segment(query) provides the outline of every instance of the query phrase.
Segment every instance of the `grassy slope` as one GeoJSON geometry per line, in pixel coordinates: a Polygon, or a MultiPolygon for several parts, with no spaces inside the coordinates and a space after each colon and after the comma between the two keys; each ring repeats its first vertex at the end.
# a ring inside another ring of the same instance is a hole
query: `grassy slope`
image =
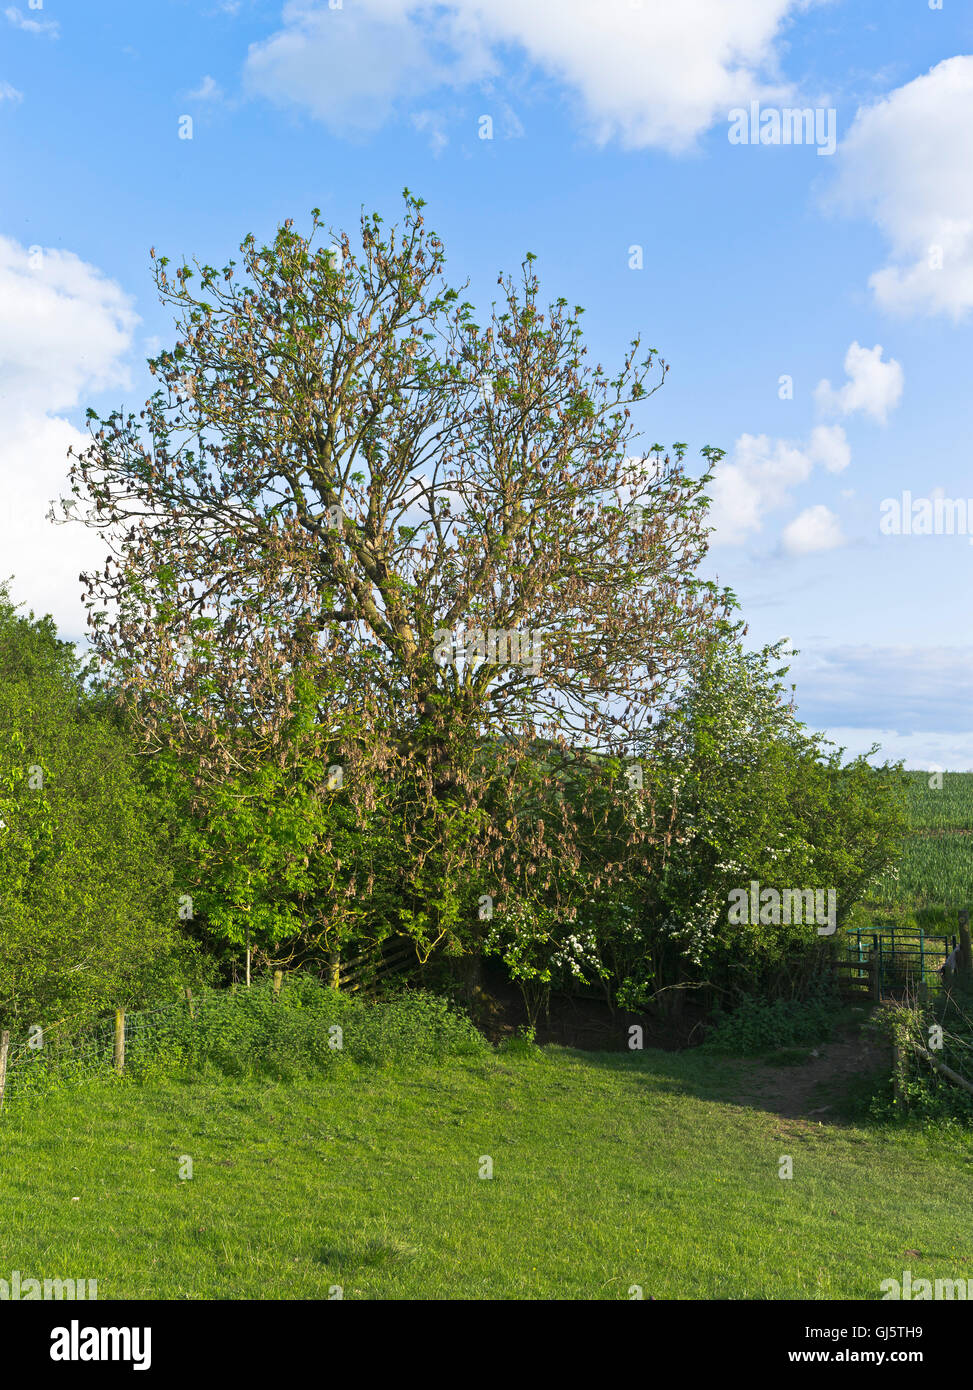
{"type": "Polygon", "coordinates": [[[104,1085],[7,1110],[0,1125],[3,1180],[0,1275],[98,1278],[100,1297],[229,1298],[325,1298],[336,1283],[348,1298],[625,1298],[632,1283],[656,1298],[877,1298],[881,1281],[909,1267],[915,1278],[973,1276],[967,1221],[954,1194],[967,1185],[973,1145],[963,1137],[931,1146],[922,1136],[793,1121],[731,1104],[737,1064],[695,1054],[598,1055],[549,1049],[528,1058],[502,1055],[412,1071],[346,1068],[326,1082],[104,1085]],[[177,1159],[193,1157],[194,1179],[178,1180],[177,1159]],[[495,1161],[492,1181],[476,1176],[484,1153],[495,1161]],[[782,1154],[793,1156],[794,1179],[777,1176],[782,1154]]]}

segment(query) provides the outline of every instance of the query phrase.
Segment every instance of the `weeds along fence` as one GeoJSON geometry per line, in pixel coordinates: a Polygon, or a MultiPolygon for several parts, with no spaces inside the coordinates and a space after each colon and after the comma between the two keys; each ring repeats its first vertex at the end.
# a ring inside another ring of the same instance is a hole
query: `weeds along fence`
{"type": "MultiPolygon", "coordinates": [[[[946,992],[949,1015],[943,1010],[931,1015],[919,997],[907,997],[901,1007],[905,1017],[896,1029],[893,1047],[893,1078],[896,1101],[903,1106],[908,1104],[909,1083],[912,1076],[932,1072],[963,1093],[973,1095],[973,1017],[951,990],[946,992]]],[[[969,1003],[970,995],[964,1002],[969,1003]]]]}
{"type": "Polygon", "coordinates": [[[136,1041],[148,1042],[162,1019],[187,1010],[188,1001],[135,1012],[118,1009],[113,1017],[97,1020],[79,1029],[68,1022],[48,1029],[33,1026],[28,1037],[11,1044],[9,1029],[0,1034],[0,1112],[10,1103],[45,1090],[56,1076],[59,1082],[79,1080],[110,1069],[122,1075],[126,1059],[136,1041]]]}
{"type": "Polygon", "coordinates": [[[896,1105],[908,1107],[911,1078],[923,1071],[928,1078],[931,1072],[968,1096],[973,1096],[973,954],[968,908],[958,912],[958,944],[954,938],[953,963],[942,968],[939,995],[931,995],[924,972],[909,971],[903,991],[892,997],[898,1001],[897,1013],[893,1014],[893,1075],[896,1105]]]}
{"type": "MultiPolygon", "coordinates": [[[[245,1030],[236,1030],[226,1007],[235,995],[242,1004],[249,990],[235,983],[225,990],[207,991],[196,998],[188,987],[182,999],[150,1009],[130,1010],[120,1008],[112,1015],[80,1026],[68,1020],[48,1028],[34,1025],[26,1037],[12,1040],[8,1029],[0,1033],[0,1115],[6,1106],[60,1084],[113,1073],[121,1075],[173,1050],[204,1062],[207,1049],[246,1051],[245,1030]]],[[[420,968],[413,943],[394,940],[375,952],[364,952],[342,963],[333,982],[338,987],[325,993],[339,995],[335,1006],[374,1001],[386,987],[412,982],[420,968]]],[[[259,995],[280,1002],[284,976],[277,970],[271,980],[253,985],[253,1003],[259,1003],[259,995]]],[[[336,1018],[344,1015],[344,1008],[337,1008],[336,1018]]],[[[326,1027],[323,1014],[316,1021],[326,1027]]]]}

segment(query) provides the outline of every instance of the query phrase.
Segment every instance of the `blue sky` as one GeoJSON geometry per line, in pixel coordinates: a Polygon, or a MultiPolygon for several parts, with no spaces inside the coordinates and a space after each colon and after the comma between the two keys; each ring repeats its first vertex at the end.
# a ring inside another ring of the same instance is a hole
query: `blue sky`
{"type": "Polygon", "coordinates": [[[137,405],[148,391],[144,356],[173,335],[150,282],[148,248],[223,264],[249,230],[263,237],[288,215],[301,222],[318,205],[331,225],[352,231],[362,205],[394,220],[405,184],[427,201],[427,221],[445,240],[453,280],[471,279],[474,299],[490,302],[499,270],[511,271],[533,250],[545,293],[585,305],[591,357],[613,363],[636,332],[671,363],[670,379],[643,414],[646,439],[726,449],[714,490],[713,571],[738,592],[753,644],[790,637],[801,716],[856,752],[875,741],[916,768],[973,769],[971,397],[973,393],[973,9],[954,0],[810,0],[458,0],[434,5],[413,0],[163,0],[0,3],[0,568],[20,601],[53,613],[66,636],[84,632],[76,573],[98,556],[88,533],[46,521],[86,406],[137,405]],[[883,534],[882,501],[911,498],[969,502],[970,516],[949,534],[883,534]],[[837,132],[833,153],[824,138],[772,143],[778,113],[808,109],[837,132]],[[731,138],[754,103],[767,143],[739,144],[731,138]]]}

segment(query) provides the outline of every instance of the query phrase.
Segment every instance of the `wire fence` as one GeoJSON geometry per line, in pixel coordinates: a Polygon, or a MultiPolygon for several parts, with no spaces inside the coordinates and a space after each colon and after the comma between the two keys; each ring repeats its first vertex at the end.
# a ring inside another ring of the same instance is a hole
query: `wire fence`
{"type": "MultiPolygon", "coordinates": [[[[226,990],[207,990],[197,999],[187,987],[183,999],[148,1009],[118,1009],[114,1015],[83,1023],[69,1019],[47,1028],[33,1025],[24,1037],[12,1040],[9,1031],[0,1033],[0,1115],[6,1106],[64,1083],[113,1072],[122,1076],[132,1061],[140,1065],[148,1058],[161,1056],[169,1044],[193,1056],[198,1064],[204,1063],[207,1047],[214,1043],[207,1031],[237,993],[242,997],[246,991],[235,983],[226,990]]],[[[396,936],[341,963],[334,984],[340,994],[364,1000],[374,999],[384,988],[414,979],[420,968],[414,942],[396,936]]],[[[280,970],[253,988],[279,1000],[284,977],[280,970]]]]}
{"type": "Polygon", "coordinates": [[[115,1015],[78,1026],[69,1021],[47,1029],[34,1025],[26,1037],[11,1043],[8,1030],[0,1038],[0,1112],[10,1103],[41,1092],[54,1083],[77,1080],[112,1071],[122,1075],[131,1047],[150,1042],[159,1020],[170,1018],[191,1006],[188,1000],[137,1012],[119,1009],[115,1015]]]}

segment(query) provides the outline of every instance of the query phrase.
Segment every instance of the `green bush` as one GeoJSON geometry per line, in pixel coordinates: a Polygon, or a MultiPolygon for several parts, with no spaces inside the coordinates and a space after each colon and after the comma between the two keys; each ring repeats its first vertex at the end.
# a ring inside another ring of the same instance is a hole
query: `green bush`
{"type": "Polygon", "coordinates": [[[782,998],[803,995],[820,967],[820,922],[739,918],[730,914],[731,896],[756,881],[764,888],[833,890],[837,930],[842,933],[849,912],[896,860],[906,828],[904,777],[896,765],[871,766],[865,756],[845,761],[844,753],[802,725],[789,698],[786,641],[748,652],[736,637],[722,636],[707,646],[678,696],[659,722],[644,754],[644,777],[654,790],[658,828],[655,863],[633,875],[626,911],[599,915],[598,946],[620,1004],[631,1009],[679,1007],[679,985],[705,983],[719,990],[782,998]]]}
{"type": "Polygon", "coordinates": [[[417,991],[401,991],[371,1003],[326,987],[312,975],[298,975],[285,980],[278,998],[267,981],[236,992],[206,989],[194,1001],[194,1019],[184,1007],[146,1015],[142,1026],[136,1021],[133,1040],[127,1051],[128,1063],[136,1074],[166,1068],[195,1072],[207,1070],[238,1077],[268,1076],[283,1080],[323,1072],[346,1061],[378,1066],[413,1061],[439,1060],[444,1056],[479,1050],[486,1045],[470,1021],[438,997],[417,991]]]}
{"type": "MultiPolygon", "coordinates": [[[[441,998],[421,991],[399,991],[369,1002],[330,989],[310,974],[286,978],[278,997],[268,980],[234,992],[203,987],[193,1001],[193,1016],[186,1003],[130,1014],[126,1021],[126,1076],[139,1081],[167,1074],[195,1077],[219,1075],[237,1078],[265,1078],[286,1081],[305,1076],[323,1075],[341,1065],[385,1066],[438,1061],[448,1056],[481,1054],[489,1046],[469,1019],[441,998]]],[[[11,1092],[16,1097],[94,1076],[111,1077],[112,1021],[105,1021],[69,1040],[51,1042],[35,1052],[23,1050],[11,1072],[11,1092]]]]}
{"type": "Polygon", "coordinates": [[[825,994],[797,1000],[748,997],[730,1013],[716,1013],[714,1027],[702,1047],[708,1050],[741,1055],[754,1055],[773,1050],[823,1042],[832,1036],[838,1016],[838,1008],[834,1000],[825,994]]]}
{"type": "Polygon", "coordinates": [[[114,709],[87,689],[86,674],[72,645],[58,639],[51,620],[19,616],[0,588],[0,1022],[14,1030],[34,1024],[49,1026],[65,1018],[90,1019],[120,1005],[133,1006],[182,981],[196,982],[205,972],[191,941],[178,927],[178,895],[157,803],[143,785],[131,745],[114,709]]]}

